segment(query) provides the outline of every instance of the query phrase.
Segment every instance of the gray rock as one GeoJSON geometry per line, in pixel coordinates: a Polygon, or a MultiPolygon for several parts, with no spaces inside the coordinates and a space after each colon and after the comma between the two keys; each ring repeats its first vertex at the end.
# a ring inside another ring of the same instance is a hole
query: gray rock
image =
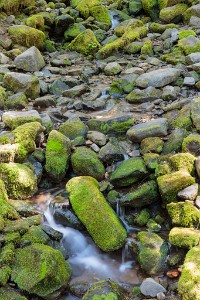
{"type": "Polygon", "coordinates": [[[2,114],[2,121],[4,122],[7,127],[14,129],[16,126],[21,125],[28,122],[32,122],[34,121],[41,122],[41,118],[39,114],[36,110],[32,110],[28,111],[8,111],[2,114]],[[17,123],[16,121],[17,119],[17,123]]]}
{"type": "Polygon", "coordinates": [[[112,63],[108,63],[104,69],[105,74],[108,75],[116,75],[120,73],[122,73],[120,72],[124,69],[116,62],[110,62],[112,63]]]}
{"type": "Polygon", "coordinates": [[[198,194],[198,184],[196,184],[198,183],[194,184],[182,190],[178,193],[178,197],[184,200],[189,200],[194,201],[198,194]]]}
{"type": "Polygon", "coordinates": [[[2,53],[0,53],[0,64],[7,64],[9,62],[9,58],[5,55],[2,53]]]}
{"type": "Polygon", "coordinates": [[[88,86],[84,84],[80,85],[79,85],[72,88],[63,92],[62,95],[66,97],[70,97],[72,98],[79,97],[90,90],[88,86]]]}
{"type": "Polygon", "coordinates": [[[195,52],[197,53],[191,53],[190,55],[186,56],[186,62],[189,64],[193,64],[200,63],[200,52],[195,52]]]}
{"type": "Polygon", "coordinates": [[[193,101],[191,103],[191,118],[194,126],[196,127],[197,131],[200,131],[200,101],[198,99],[200,98],[195,98],[197,99],[193,99],[193,101]]]}
{"type": "Polygon", "coordinates": [[[142,283],[140,287],[140,290],[143,295],[152,297],[152,298],[157,296],[158,293],[165,293],[166,291],[166,289],[161,285],[154,280],[155,279],[150,278],[146,278],[142,283]]]}
{"type": "Polygon", "coordinates": [[[29,71],[31,72],[38,71],[44,67],[45,66],[45,62],[39,50],[34,46],[33,46],[15,58],[14,63],[18,69],[21,69],[25,71],[29,71]]]}
{"type": "Polygon", "coordinates": [[[200,156],[198,157],[197,158],[195,162],[195,165],[196,171],[198,175],[199,179],[200,177],[200,156]]]}
{"type": "Polygon", "coordinates": [[[194,86],[195,84],[195,79],[192,77],[185,77],[184,80],[183,84],[187,86],[194,86]]]}
{"type": "Polygon", "coordinates": [[[200,18],[195,16],[192,16],[190,19],[189,25],[192,26],[199,27],[200,25],[200,18]]]}
{"type": "Polygon", "coordinates": [[[135,142],[141,142],[144,138],[151,137],[167,136],[168,124],[168,120],[165,118],[160,118],[158,119],[148,121],[145,123],[138,124],[133,126],[127,131],[127,135],[129,139],[135,142]]]}
{"type": "Polygon", "coordinates": [[[115,162],[122,161],[124,158],[123,152],[118,143],[118,141],[113,138],[113,139],[100,149],[99,156],[100,158],[104,163],[111,164],[115,162]]]}
{"type": "Polygon", "coordinates": [[[170,85],[166,86],[163,88],[162,99],[167,101],[171,100],[175,100],[180,92],[180,87],[176,86],[175,87],[173,86],[168,86],[170,85]]]}
{"type": "Polygon", "coordinates": [[[161,69],[160,69],[152,71],[148,73],[143,74],[136,79],[136,85],[143,88],[146,88],[150,86],[157,87],[162,87],[177,80],[181,73],[181,70],[174,68],[165,68],[161,69]]]}
{"type": "Polygon", "coordinates": [[[87,135],[87,139],[91,140],[93,142],[99,146],[104,146],[106,143],[107,139],[106,135],[103,134],[103,133],[96,131],[89,131],[87,135]]]}
{"type": "Polygon", "coordinates": [[[126,100],[131,103],[141,103],[149,101],[152,101],[157,99],[161,97],[161,92],[160,90],[155,88],[151,86],[143,90],[138,89],[134,89],[131,93],[127,95],[126,100]]]}

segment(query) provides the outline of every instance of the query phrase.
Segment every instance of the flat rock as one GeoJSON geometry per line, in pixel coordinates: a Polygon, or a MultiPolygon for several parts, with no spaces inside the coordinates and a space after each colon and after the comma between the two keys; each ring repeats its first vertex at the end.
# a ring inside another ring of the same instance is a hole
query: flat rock
{"type": "Polygon", "coordinates": [[[165,118],[158,118],[160,119],[151,120],[144,123],[138,124],[133,126],[127,131],[127,135],[129,139],[135,142],[141,142],[144,138],[151,137],[167,136],[168,124],[168,120],[165,118]]]}
{"type": "Polygon", "coordinates": [[[63,96],[67,97],[76,98],[74,97],[79,97],[85,93],[89,91],[89,87],[87,85],[83,84],[81,85],[79,85],[67,90],[62,93],[63,96]]]}
{"type": "Polygon", "coordinates": [[[41,118],[39,114],[36,110],[32,110],[28,111],[8,111],[2,114],[2,121],[4,122],[6,126],[12,129],[13,129],[16,127],[25,123],[32,122],[34,121],[41,122],[41,118]]]}
{"type": "Polygon", "coordinates": [[[161,285],[154,280],[155,279],[150,278],[146,278],[142,283],[140,287],[140,290],[143,295],[152,297],[156,297],[158,293],[162,292],[165,293],[166,291],[166,289],[161,285]]]}
{"type": "Polygon", "coordinates": [[[185,200],[191,200],[191,201],[195,200],[196,196],[197,198],[198,192],[198,184],[196,183],[182,190],[178,193],[178,197],[185,200]]]}
{"type": "Polygon", "coordinates": [[[181,70],[174,68],[166,68],[164,69],[160,69],[152,71],[148,73],[143,74],[136,79],[136,85],[139,87],[146,88],[150,86],[157,87],[162,87],[171,83],[177,80],[181,73],[181,70]]]}

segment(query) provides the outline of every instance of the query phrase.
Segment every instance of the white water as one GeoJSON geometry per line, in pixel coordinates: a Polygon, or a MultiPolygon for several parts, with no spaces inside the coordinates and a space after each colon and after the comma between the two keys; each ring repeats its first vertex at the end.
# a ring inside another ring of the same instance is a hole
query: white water
{"type": "Polygon", "coordinates": [[[117,17],[113,11],[110,11],[111,22],[112,24],[111,29],[115,29],[118,25],[120,22],[117,18],[117,17]]]}

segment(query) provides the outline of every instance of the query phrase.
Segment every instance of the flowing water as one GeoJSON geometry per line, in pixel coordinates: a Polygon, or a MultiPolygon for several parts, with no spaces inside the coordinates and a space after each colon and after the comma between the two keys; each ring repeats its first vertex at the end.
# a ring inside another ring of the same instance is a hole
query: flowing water
{"type": "Polygon", "coordinates": [[[118,19],[118,18],[115,12],[114,11],[110,11],[111,22],[112,24],[111,29],[115,29],[120,22],[118,19]]]}
{"type": "MultiPolygon", "coordinates": [[[[43,206],[44,214],[44,223],[63,234],[62,243],[69,253],[69,258],[68,260],[72,267],[72,280],[78,278],[84,277],[99,280],[109,278],[119,283],[127,285],[135,285],[141,283],[141,278],[137,276],[137,272],[134,267],[135,263],[129,252],[128,247],[129,238],[127,239],[127,243],[122,252],[120,251],[109,254],[103,252],[96,247],[90,236],[77,230],[56,223],[53,216],[54,210],[53,206],[51,204],[51,200],[56,196],[49,193],[45,193],[38,196],[40,200],[40,206],[43,206]]],[[[120,207],[118,202],[116,212],[125,225],[124,216],[124,210],[120,207]]],[[[72,300],[77,298],[71,295],[64,295],[58,300],[72,300]]],[[[131,229],[126,225],[129,230],[131,229]]]]}

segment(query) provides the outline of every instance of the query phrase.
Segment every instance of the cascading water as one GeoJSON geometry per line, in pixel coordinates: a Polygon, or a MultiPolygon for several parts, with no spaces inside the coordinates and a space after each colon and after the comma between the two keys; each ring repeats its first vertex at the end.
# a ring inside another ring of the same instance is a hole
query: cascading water
{"type": "Polygon", "coordinates": [[[111,22],[112,24],[111,29],[114,29],[116,26],[117,28],[117,26],[120,22],[117,17],[115,12],[114,11],[110,11],[111,22]]]}

